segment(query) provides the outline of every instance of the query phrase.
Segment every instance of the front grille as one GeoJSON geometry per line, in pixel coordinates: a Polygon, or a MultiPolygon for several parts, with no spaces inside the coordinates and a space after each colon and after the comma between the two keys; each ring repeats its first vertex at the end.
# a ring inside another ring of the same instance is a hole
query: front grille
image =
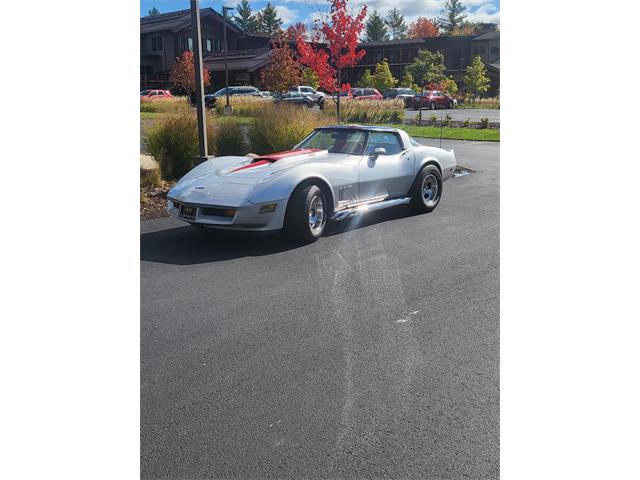
{"type": "Polygon", "coordinates": [[[235,209],[226,207],[208,207],[202,209],[203,214],[209,216],[214,216],[225,217],[229,218],[235,216],[235,209]]]}

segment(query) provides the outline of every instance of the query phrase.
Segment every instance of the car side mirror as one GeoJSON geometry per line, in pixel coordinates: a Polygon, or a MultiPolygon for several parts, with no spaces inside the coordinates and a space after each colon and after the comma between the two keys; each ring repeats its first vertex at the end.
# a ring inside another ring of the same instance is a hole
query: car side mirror
{"type": "Polygon", "coordinates": [[[380,155],[386,155],[386,149],[383,147],[378,147],[374,149],[373,156],[376,157],[380,155]]]}

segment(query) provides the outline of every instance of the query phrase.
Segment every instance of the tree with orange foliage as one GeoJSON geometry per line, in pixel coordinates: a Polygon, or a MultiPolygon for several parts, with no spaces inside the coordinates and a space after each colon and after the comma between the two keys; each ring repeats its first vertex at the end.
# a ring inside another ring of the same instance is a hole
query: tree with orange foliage
{"type": "MultiPolygon", "coordinates": [[[[170,82],[177,88],[182,90],[190,95],[196,90],[195,67],[193,55],[193,52],[188,50],[183,53],[181,57],[176,57],[176,61],[172,69],[170,76],[170,82]]],[[[209,71],[205,68],[203,68],[202,74],[204,86],[207,87],[210,83],[210,76],[209,71]]]]}
{"type": "Polygon", "coordinates": [[[271,62],[261,71],[261,84],[268,90],[274,92],[285,92],[292,86],[300,83],[302,76],[302,70],[301,66],[295,59],[292,51],[287,42],[279,41],[274,41],[271,53],[271,62]]]}
{"type": "Polygon", "coordinates": [[[287,40],[292,41],[297,41],[298,38],[306,36],[307,30],[305,24],[301,22],[296,23],[291,25],[287,28],[286,32],[286,36],[287,40]]]}
{"type": "Polygon", "coordinates": [[[408,38],[420,38],[435,37],[439,35],[439,31],[437,26],[430,20],[425,17],[420,17],[409,25],[408,34],[408,38]]]}

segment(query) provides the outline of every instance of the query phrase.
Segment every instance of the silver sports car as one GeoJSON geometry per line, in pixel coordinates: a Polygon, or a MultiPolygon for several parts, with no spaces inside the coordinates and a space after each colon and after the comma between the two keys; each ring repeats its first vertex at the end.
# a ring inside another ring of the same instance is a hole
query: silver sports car
{"type": "Polygon", "coordinates": [[[197,166],[182,178],[168,193],[168,213],[195,226],[244,231],[274,231],[284,229],[288,235],[302,242],[313,242],[321,236],[328,220],[339,221],[352,215],[406,203],[416,213],[430,212],[437,206],[443,192],[443,182],[452,176],[456,163],[453,151],[420,145],[401,129],[374,126],[344,125],[318,128],[289,151],[255,157],[245,156],[216,157],[197,166]]]}

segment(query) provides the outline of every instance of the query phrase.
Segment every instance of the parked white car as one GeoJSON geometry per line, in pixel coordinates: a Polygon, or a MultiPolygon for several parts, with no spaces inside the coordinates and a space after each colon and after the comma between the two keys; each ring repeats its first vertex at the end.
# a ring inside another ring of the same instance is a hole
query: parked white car
{"type": "Polygon", "coordinates": [[[309,86],[293,86],[289,88],[289,92],[299,92],[307,96],[312,98],[314,102],[322,108],[324,107],[325,99],[325,92],[318,91],[313,88],[309,86]]]}

